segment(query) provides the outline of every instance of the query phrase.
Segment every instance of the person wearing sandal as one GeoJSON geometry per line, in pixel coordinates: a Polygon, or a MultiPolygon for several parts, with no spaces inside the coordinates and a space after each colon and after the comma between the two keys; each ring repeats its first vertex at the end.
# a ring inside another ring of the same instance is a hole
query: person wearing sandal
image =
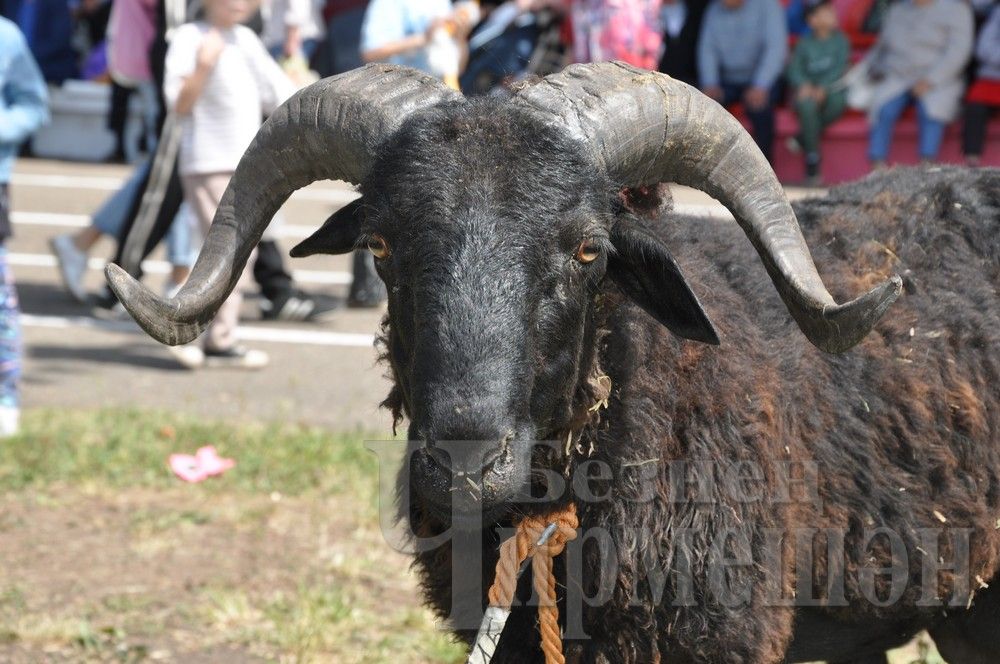
{"type": "MultiPolygon", "coordinates": [[[[250,29],[240,25],[251,8],[248,0],[206,0],[206,20],[182,25],[174,34],[166,57],[164,93],[168,105],[181,116],[182,132],[179,159],[179,169],[185,198],[205,235],[211,225],[218,205],[241,156],[259,129],[262,112],[272,111],[295,91],[294,86],[266,51],[262,42],[250,29]]],[[[175,358],[188,367],[212,366],[257,369],[268,365],[268,355],[262,351],[245,348],[237,342],[238,317],[242,298],[238,286],[224,303],[204,335],[202,355],[185,347],[175,350],[175,358]]],[[[248,280],[250,270],[246,269],[240,284],[248,280]]]]}

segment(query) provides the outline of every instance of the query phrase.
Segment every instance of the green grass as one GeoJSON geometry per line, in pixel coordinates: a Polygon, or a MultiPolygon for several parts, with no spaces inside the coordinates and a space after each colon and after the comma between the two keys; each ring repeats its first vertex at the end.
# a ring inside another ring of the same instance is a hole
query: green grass
{"type": "MultiPolygon", "coordinates": [[[[55,512],[72,511],[87,528],[103,529],[104,518],[76,505],[78,495],[111,509],[124,495],[141,496],[122,518],[131,555],[166,562],[179,541],[197,547],[203,535],[247,530],[278,539],[289,519],[309,533],[298,543],[318,542],[328,514],[346,529],[335,542],[342,558],[322,558],[323,544],[305,559],[279,556],[260,563],[262,570],[284,581],[275,585],[244,583],[239,579],[162,594],[156,569],[121,580],[121,588],[104,588],[82,573],[71,583],[86,586],[84,598],[65,604],[52,597],[79,596],[73,587],[50,587],[44,590],[17,582],[23,570],[0,570],[0,661],[38,661],[55,652],[68,661],[160,662],[157,652],[188,642],[229,652],[205,661],[237,661],[253,655],[274,662],[335,662],[339,664],[416,663],[455,664],[465,660],[462,651],[422,608],[404,558],[392,554],[377,528],[378,456],[364,447],[365,440],[386,440],[390,436],[360,432],[339,433],[293,424],[241,424],[207,422],[171,413],[130,410],[79,411],[50,409],[25,411],[20,435],[0,442],[0,502],[0,528],[0,538],[45,539],[46,546],[59,546],[63,533],[39,530],[19,505],[30,504],[55,512]],[[167,467],[167,457],[174,452],[192,453],[207,443],[238,462],[234,470],[197,485],[182,484],[167,467]],[[300,569],[291,560],[305,561],[300,569]]],[[[207,560],[228,555],[224,545],[206,552],[207,560]]],[[[184,661],[176,652],[164,661],[184,661]]],[[[101,550],[86,554],[101,561],[101,550]]],[[[112,528],[109,537],[123,537],[112,528]]]]}
{"type": "Polygon", "coordinates": [[[209,591],[204,620],[218,631],[238,635],[235,641],[268,651],[285,653],[292,661],[309,661],[318,653],[345,652],[338,660],[348,657],[357,662],[396,662],[403,652],[412,661],[457,664],[464,661],[464,651],[455,644],[449,635],[435,626],[426,613],[414,607],[368,607],[357,597],[358,589],[312,587],[305,584],[296,591],[275,593],[264,598],[255,598],[240,590],[209,591]]]}
{"type": "Polygon", "coordinates": [[[68,411],[46,409],[26,411],[21,434],[0,444],[0,493],[42,487],[55,483],[85,487],[96,485],[107,488],[162,487],[178,483],[165,464],[172,452],[193,453],[200,445],[214,444],[221,455],[237,459],[235,470],[202,485],[208,491],[278,492],[292,496],[315,492],[326,494],[374,490],[378,457],[364,447],[364,440],[386,438],[377,434],[333,433],[317,428],[289,424],[241,425],[205,422],[176,414],[126,410],[68,411]]]}
{"type": "MultiPolygon", "coordinates": [[[[134,489],[224,499],[241,506],[231,511],[215,509],[216,502],[193,501],[180,507],[174,501],[136,509],[128,515],[128,531],[136,550],[156,550],[183,536],[218,527],[246,526],[267,534],[277,495],[295,497],[296,508],[341,509],[355,515],[358,529],[375,532],[379,459],[363,445],[366,439],[383,440],[389,436],[359,432],[339,433],[291,424],[232,424],[207,422],[171,413],[130,410],[71,411],[50,409],[25,411],[22,434],[0,443],[0,497],[30,496],[35,505],[51,501],[53,509],[62,509],[69,491],[110,496],[134,489]],[[224,475],[196,486],[185,486],[166,468],[168,454],[193,451],[203,445],[214,444],[221,455],[235,457],[238,466],[224,475]]],[[[329,563],[299,572],[297,587],[253,589],[236,584],[196,589],[184,602],[147,592],[111,592],[91,604],[58,610],[33,608],[32,588],[0,583],[0,661],[5,661],[5,647],[21,648],[30,661],[54,648],[74,661],[142,662],[158,659],[146,644],[166,637],[160,614],[201,643],[229,647],[276,662],[399,663],[461,663],[464,653],[419,605],[415,588],[403,593],[413,601],[389,604],[371,598],[371,579],[386,577],[395,585],[405,578],[405,562],[398,559],[399,569],[384,568],[376,552],[387,545],[372,533],[360,545],[371,550],[330,567],[329,563]]],[[[889,656],[891,664],[944,664],[929,642],[925,648],[912,645],[889,656]]],[[[32,524],[0,511],[0,536],[31,532],[32,524]]]]}

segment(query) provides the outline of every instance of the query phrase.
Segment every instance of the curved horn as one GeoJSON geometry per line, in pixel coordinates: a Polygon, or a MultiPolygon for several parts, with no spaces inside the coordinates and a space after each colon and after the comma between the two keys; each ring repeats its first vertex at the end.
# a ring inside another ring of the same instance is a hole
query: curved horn
{"type": "Polygon", "coordinates": [[[758,252],[776,288],[801,330],[814,345],[827,352],[842,352],[860,341],[898,296],[902,283],[897,275],[849,303],[838,305],[823,285],[791,207],[769,163],[740,124],[717,103],[686,84],[659,73],[644,71],[619,62],[573,66],[517,92],[516,101],[554,117],[579,139],[593,147],[596,159],[616,183],[627,187],[673,181],[705,191],[729,209],[758,252]]]}
{"type": "Polygon", "coordinates": [[[108,283],[128,311],[145,331],[161,342],[172,345],[187,343],[200,335],[236,285],[250,255],[275,213],[293,191],[320,179],[338,179],[357,184],[369,171],[374,150],[413,112],[462,96],[428,75],[409,68],[375,64],[317,82],[294,95],[267,119],[241,160],[223,196],[190,278],[173,300],[160,299],[115,264],[106,268],[108,283]]]}

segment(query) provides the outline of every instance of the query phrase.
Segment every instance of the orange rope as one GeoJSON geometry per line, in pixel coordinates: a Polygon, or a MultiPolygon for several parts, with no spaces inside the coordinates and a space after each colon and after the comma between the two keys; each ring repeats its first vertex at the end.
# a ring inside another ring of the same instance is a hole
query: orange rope
{"type": "Polygon", "coordinates": [[[495,580],[489,591],[489,605],[509,610],[514,598],[520,566],[528,557],[532,557],[533,586],[539,598],[538,614],[541,645],[547,664],[565,664],[558,620],[558,608],[556,602],[556,581],[553,571],[553,559],[562,553],[567,542],[575,539],[578,525],[575,504],[570,504],[565,510],[544,516],[527,517],[517,524],[516,533],[501,545],[495,580]],[[556,523],[556,529],[543,546],[536,546],[546,528],[552,523],[556,523]]]}

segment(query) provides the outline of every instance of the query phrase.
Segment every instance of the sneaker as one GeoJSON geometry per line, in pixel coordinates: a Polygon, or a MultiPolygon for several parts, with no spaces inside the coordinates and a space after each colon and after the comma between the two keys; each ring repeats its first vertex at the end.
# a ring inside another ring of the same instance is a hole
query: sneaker
{"type": "Polygon", "coordinates": [[[800,140],[797,135],[787,137],[785,143],[786,149],[793,154],[798,154],[802,152],[803,148],[800,140]]]}
{"type": "Polygon", "coordinates": [[[304,321],[309,320],[316,310],[316,303],[312,298],[299,291],[293,290],[279,296],[273,300],[262,299],[261,305],[262,318],[266,320],[297,321],[304,321]]]}
{"type": "Polygon", "coordinates": [[[206,367],[217,368],[259,369],[267,366],[269,362],[269,356],[263,351],[252,349],[247,349],[239,344],[228,349],[222,350],[205,349],[204,354],[206,367]]]}
{"type": "Polygon", "coordinates": [[[822,180],[820,170],[820,164],[821,160],[819,154],[807,154],[805,158],[805,170],[806,176],[803,184],[807,187],[817,187],[822,184],[822,180]]]}
{"type": "Polygon", "coordinates": [[[61,277],[64,285],[74,299],[84,304],[87,300],[87,295],[83,285],[83,279],[87,269],[88,263],[87,253],[82,251],[75,246],[71,235],[60,235],[50,239],[49,246],[57,261],[61,277]]]}
{"type": "Polygon", "coordinates": [[[13,436],[17,434],[19,430],[19,417],[20,413],[19,408],[12,406],[0,406],[0,438],[13,436]]]}
{"type": "Polygon", "coordinates": [[[199,369],[205,365],[205,352],[197,344],[186,344],[184,345],[168,347],[168,352],[185,368],[191,370],[199,369]]]}
{"type": "Polygon", "coordinates": [[[130,320],[130,316],[123,306],[107,286],[106,286],[94,297],[91,312],[94,317],[102,320],[113,321],[117,321],[130,320]]]}

